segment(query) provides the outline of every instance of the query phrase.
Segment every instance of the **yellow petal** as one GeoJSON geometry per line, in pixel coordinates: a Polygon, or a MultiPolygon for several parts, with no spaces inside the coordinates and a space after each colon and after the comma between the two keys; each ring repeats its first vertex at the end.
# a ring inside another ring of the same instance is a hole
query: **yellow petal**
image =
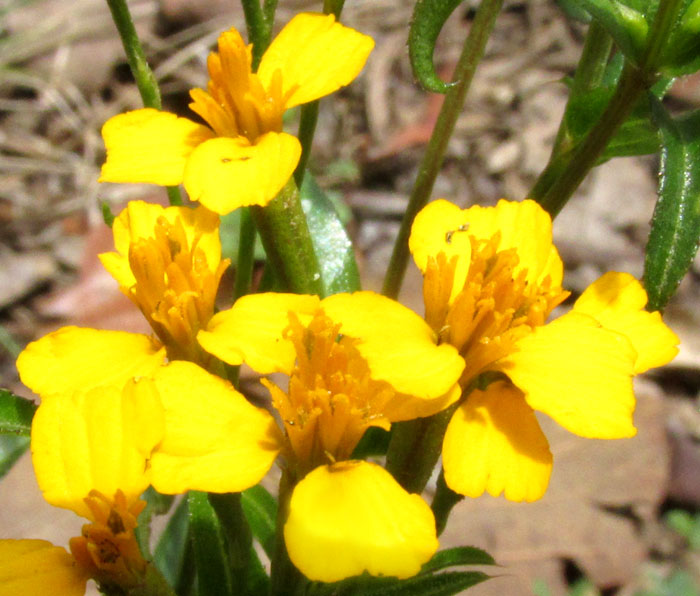
{"type": "Polygon", "coordinates": [[[154,446],[159,442],[163,434],[163,411],[153,384],[148,378],[138,382],[130,381],[123,390],[112,387],[99,387],[86,392],[52,394],[44,397],[33,419],[31,438],[32,458],[38,483],[47,502],[53,505],[69,509],[82,516],[91,519],[90,511],[83,501],[92,489],[110,497],[119,489],[127,496],[127,500],[136,499],[150,484],[146,463],[154,446]]]}
{"type": "Polygon", "coordinates": [[[431,416],[443,410],[460,399],[462,392],[462,388],[456,383],[448,392],[441,396],[434,399],[422,399],[409,395],[397,393],[382,409],[383,414],[389,421],[394,422],[410,420],[417,418],[431,416]]]}
{"type": "Polygon", "coordinates": [[[279,433],[274,420],[269,413],[252,405],[226,381],[189,362],[175,361],[159,370],[154,377],[165,412],[165,435],[151,459],[153,485],[158,491],[168,494],[176,494],[191,490],[215,492],[238,492],[258,483],[272,465],[280,449],[279,433]]]}
{"type": "Polygon", "coordinates": [[[517,342],[518,351],[501,360],[500,367],[525,394],[527,403],[533,408],[547,414],[569,431],[583,437],[607,439],[632,437],[637,433],[632,420],[635,403],[631,379],[634,372],[636,353],[626,336],[604,328],[591,317],[575,312],[571,312],[544,326],[535,328],[533,332],[517,342]]]}
{"type": "Polygon", "coordinates": [[[77,390],[85,391],[101,385],[113,385],[121,388],[130,378],[148,375],[161,365],[165,358],[165,350],[156,345],[149,337],[140,334],[73,327],[64,327],[28,345],[17,359],[17,368],[23,383],[39,395],[77,390]]]}
{"type": "Polygon", "coordinates": [[[325,96],[348,84],[359,75],[374,45],[374,41],[369,37],[336,22],[333,15],[303,13],[295,16],[282,30],[269,46],[262,59],[257,74],[266,89],[270,89],[276,70],[281,73],[283,97],[286,97],[285,108],[290,108],[325,96]]]}
{"type": "Polygon", "coordinates": [[[295,488],[291,499],[289,516],[284,528],[284,535],[290,559],[304,575],[313,580],[331,582],[367,572],[374,576],[382,575],[406,578],[418,573],[422,564],[428,561],[438,548],[433,515],[430,509],[420,496],[405,492],[386,470],[375,464],[358,461],[345,461],[328,466],[318,467],[306,476],[295,488]]]}
{"type": "Polygon", "coordinates": [[[457,257],[453,288],[453,296],[463,287],[469,268],[471,257],[471,244],[469,238],[469,221],[467,211],[444,199],[440,199],[430,203],[419,212],[414,220],[409,240],[409,248],[419,269],[425,274],[429,257],[436,257],[438,253],[444,252],[448,261],[453,257],[457,257]]]}
{"type": "Polygon", "coordinates": [[[531,283],[539,283],[549,275],[553,286],[560,286],[563,278],[563,265],[556,249],[552,243],[552,228],[551,217],[540,205],[531,200],[516,202],[501,199],[495,207],[473,206],[466,210],[469,226],[469,233],[479,239],[489,239],[498,231],[501,235],[501,241],[499,246],[501,250],[515,248],[520,260],[516,273],[523,268],[528,270],[527,280],[531,283]]]}
{"type": "Polygon", "coordinates": [[[101,172],[100,182],[150,183],[162,185],[177,185],[182,182],[186,161],[196,146],[213,137],[212,131],[207,127],[169,113],[147,108],[118,115],[108,120],[103,127],[102,134],[107,152],[107,158],[101,172]]]}
{"type": "Polygon", "coordinates": [[[651,368],[661,366],[671,361],[678,352],[679,339],[664,323],[659,312],[649,312],[644,309],[648,300],[647,294],[641,284],[632,276],[626,273],[608,272],[588,287],[576,302],[572,310],[592,316],[605,327],[623,334],[630,340],[637,353],[635,365],[635,373],[641,373],[651,368]]]}
{"type": "Polygon", "coordinates": [[[42,540],[0,540],[0,596],[44,596],[49,592],[54,596],[84,596],[88,577],[82,568],[77,566],[72,556],[63,548],[42,540]]]}
{"type": "Polygon", "coordinates": [[[552,457],[547,440],[542,432],[531,407],[527,405],[521,392],[511,385],[503,382],[491,383],[485,392],[476,390],[471,393],[464,404],[459,407],[450,421],[444,438],[442,455],[445,479],[449,487],[456,492],[473,498],[487,492],[493,496],[502,494],[511,501],[533,501],[543,497],[548,484],[552,465],[552,457]]]}
{"type": "Polygon", "coordinates": [[[129,265],[129,246],[138,239],[148,239],[155,238],[155,228],[158,218],[163,217],[171,224],[181,221],[190,248],[195,242],[204,253],[209,269],[215,271],[221,259],[221,245],[219,237],[219,219],[218,215],[201,206],[194,209],[187,207],[163,207],[157,204],[140,201],[131,201],[115,220],[112,227],[116,252],[104,253],[98,256],[107,270],[118,282],[121,287],[129,288],[136,282],[129,265]]]}
{"type": "Polygon", "coordinates": [[[291,373],[295,358],[295,351],[292,343],[282,337],[283,331],[289,324],[288,313],[292,311],[298,314],[302,322],[308,322],[320,303],[318,296],[277,293],[250,294],[237,300],[231,309],[217,313],[210,321],[206,331],[199,331],[197,338],[201,346],[208,352],[229,364],[238,365],[244,362],[258,373],[265,374],[276,372],[291,373]]]}
{"type": "Polygon", "coordinates": [[[442,396],[452,390],[464,367],[464,362],[454,347],[446,344],[438,346],[432,331],[425,321],[414,312],[395,301],[369,291],[350,294],[337,294],[324,299],[321,304],[323,311],[333,320],[341,324],[340,333],[360,340],[357,348],[368,363],[373,378],[388,382],[397,392],[425,399],[434,399],[442,396]]]}
{"type": "Polygon", "coordinates": [[[299,141],[291,135],[284,133],[269,132],[258,138],[253,145],[244,137],[228,138],[220,137],[201,144],[192,154],[185,169],[184,184],[191,200],[198,201],[209,209],[223,215],[243,206],[254,205],[265,205],[276,196],[290,178],[299,160],[301,149],[299,141]]]}

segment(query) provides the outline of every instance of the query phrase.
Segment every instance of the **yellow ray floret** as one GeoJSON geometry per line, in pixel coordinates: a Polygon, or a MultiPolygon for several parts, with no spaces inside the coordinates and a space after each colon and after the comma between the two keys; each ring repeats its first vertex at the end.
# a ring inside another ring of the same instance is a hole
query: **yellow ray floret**
{"type": "Polygon", "coordinates": [[[210,79],[207,90],[196,89],[191,92],[191,109],[205,120],[209,127],[151,109],[138,110],[114,117],[105,124],[102,132],[108,154],[99,180],[107,182],[144,182],[165,185],[184,184],[192,200],[199,201],[215,213],[224,214],[244,205],[265,205],[281,190],[293,172],[299,160],[301,148],[297,138],[282,132],[282,115],[288,108],[323,97],[350,83],[361,71],[374,44],[370,38],[336,22],[332,15],[302,13],[295,16],[272,42],[262,58],[258,73],[252,73],[252,52],[235,29],[223,33],[218,39],[218,52],[211,53],[207,63],[210,79]]]}

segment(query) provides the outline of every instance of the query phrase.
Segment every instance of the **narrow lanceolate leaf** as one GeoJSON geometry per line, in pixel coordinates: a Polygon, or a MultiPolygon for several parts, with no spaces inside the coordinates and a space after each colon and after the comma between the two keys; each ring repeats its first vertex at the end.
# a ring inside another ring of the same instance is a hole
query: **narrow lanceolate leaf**
{"type": "Polygon", "coordinates": [[[0,435],[0,479],[8,472],[19,458],[27,449],[29,445],[29,438],[22,436],[8,436],[0,435]]]}
{"type": "Polygon", "coordinates": [[[32,401],[19,397],[4,389],[0,389],[0,434],[10,434],[28,437],[30,435],[32,418],[37,407],[32,401]]]}
{"type": "Polygon", "coordinates": [[[671,297],[692,263],[700,241],[700,109],[680,119],[672,119],[660,102],[652,98],[652,113],[661,132],[662,149],[661,154],[659,196],[654,213],[651,230],[646,250],[644,281],[649,298],[648,310],[661,310],[671,297]]]}
{"type": "Polygon", "coordinates": [[[464,590],[484,581],[490,577],[483,572],[450,572],[438,574],[421,575],[404,580],[400,580],[388,578],[371,578],[359,581],[348,590],[341,588],[334,593],[350,596],[445,596],[449,596],[457,594],[464,590]]]}
{"type": "Polygon", "coordinates": [[[189,520],[189,514],[187,498],[183,498],[175,510],[159,539],[154,552],[154,562],[170,585],[176,586],[180,584],[184,569],[188,544],[189,520]]]}
{"type": "Polygon", "coordinates": [[[464,565],[496,565],[495,561],[491,555],[485,551],[475,547],[463,546],[443,550],[436,553],[423,567],[421,571],[421,575],[430,573],[450,567],[464,565]]]}
{"type": "Polygon", "coordinates": [[[277,503],[267,490],[261,486],[257,485],[246,490],[241,493],[241,505],[254,537],[257,539],[267,555],[271,557],[274,551],[277,511],[277,503]]]}
{"type": "Polygon", "coordinates": [[[304,178],[300,193],[302,205],[311,235],[315,253],[318,260],[324,285],[324,294],[329,295],[342,292],[352,292],[360,289],[359,273],[355,259],[351,241],[334,205],[308,172],[304,178]]]}
{"type": "Polygon", "coordinates": [[[190,491],[187,496],[189,509],[190,535],[192,542],[197,571],[197,587],[199,596],[233,596],[230,568],[228,562],[228,553],[223,531],[216,513],[210,503],[206,493],[198,491],[190,491]]]}
{"type": "Polygon", "coordinates": [[[445,22],[462,0],[418,0],[415,6],[408,39],[409,55],[414,75],[423,88],[429,91],[437,93],[445,93],[452,85],[441,80],[436,71],[433,61],[433,54],[437,38],[445,22]]]}

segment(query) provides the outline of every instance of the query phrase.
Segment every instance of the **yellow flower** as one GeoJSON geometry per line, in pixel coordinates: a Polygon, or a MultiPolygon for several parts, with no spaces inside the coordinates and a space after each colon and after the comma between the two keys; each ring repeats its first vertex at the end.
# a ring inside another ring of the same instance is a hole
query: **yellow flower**
{"type": "Polygon", "coordinates": [[[153,338],[142,334],[71,327],[64,327],[28,345],[17,360],[17,367],[24,384],[40,395],[111,384],[120,388],[130,378],[149,375],[165,361],[166,355],[170,360],[186,359],[208,367],[213,359],[200,348],[196,340],[196,333],[207,325],[213,313],[219,281],[229,262],[222,260],[218,229],[218,216],[203,208],[167,207],[135,201],[129,204],[114,221],[113,230],[116,251],[100,255],[103,264],[119,283],[121,289],[139,308],[151,325],[157,337],[153,338]]]}
{"type": "Polygon", "coordinates": [[[205,120],[209,127],[153,109],[143,109],[116,116],[107,122],[102,131],[107,150],[107,157],[100,180],[107,182],[143,182],[164,185],[176,185],[183,183],[191,199],[200,202],[215,213],[224,214],[244,205],[266,205],[283,187],[293,172],[299,160],[301,149],[298,139],[282,131],[282,115],[287,109],[325,96],[350,83],[360,72],[374,44],[370,38],[335,22],[333,15],[303,13],[295,16],[272,42],[263,56],[257,74],[251,71],[251,46],[247,46],[234,28],[219,36],[218,51],[210,54],[208,64],[210,79],[207,91],[196,89],[191,91],[191,109],[205,120]]]}
{"type": "Polygon", "coordinates": [[[144,584],[150,568],[141,555],[134,534],[137,517],[145,505],[138,497],[151,484],[162,493],[173,494],[185,491],[182,486],[215,490],[225,481],[226,490],[240,491],[258,483],[273,463],[279,450],[274,419],[270,414],[249,404],[229,383],[188,362],[176,361],[155,371],[150,378],[129,381],[120,389],[106,384],[86,391],[74,390],[44,395],[32,423],[31,452],[38,484],[48,503],[71,510],[88,520],[80,536],[70,540],[71,553],[42,541],[0,541],[0,594],[44,594],[49,584],[61,596],[83,595],[88,577],[104,586],[131,587],[144,584]],[[196,482],[190,482],[190,470],[205,467],[211,476],[200,473],[196,482]],[[229,449],[217,448],[226,439],[229,449]]]}
{"type": "Polygon", "coordinates": [[[631,380],[633,375],[666,363],[676,355],[678,339],[664,324],[659,314],[644,311],[648,297],[639,282],[625,273],[608,273],[589,287],[575,304],[572,311],[545,325],[548,314],[570,294],[562,289],[563,264],[552,242],[550,216],[533,201],[514,202],[500,201],[496,207],[474,207],[463,210],[441,199],[423,208],[414,221],[409,246],[424,277],[425,316],[440,344],[455,345],[466,363],[459,384],[465,389],[484,371],[497,374],[485,390],[473,390],[456,411],[446,431],[442,454],[446,482],[454,491],[474,498],[485,492],[517,501],[538,499],[545,493],[553,463],[548,444],[533,411],[542,411],[570,431],[583,437],[605,439],[632,437],[636,432],[632,418],[635,403],[631,380]]]}
{"type": "Polygon", "coordinates": [[[458,396],[452,391],[464,365],[453,346],[436,346],[429,326],[417,315],[394,301],[368,291],[351,294],[338,294],[321,300],[314,296],[267,294],[246,296],[235,303],[232,309],[214,315],[208,329],[198,336],[203,347],[230,364],[246,363],[260,373],[282,372],[290,376],[286,392],[265,380],[284,427],[285,443],[282,452],[294,488],[284,529],[286,545],[292,561],[309,579],[332,582],[367,571],[373,575],[389,575],[403,578],[415,575],[438,548],[433,515],[420,496],[406,493],[384,469],[372,463],[351,459],[353,451],[365,431],[372,426],[388,429],[393,421],[408,419],[439,410],[458,396]]]}

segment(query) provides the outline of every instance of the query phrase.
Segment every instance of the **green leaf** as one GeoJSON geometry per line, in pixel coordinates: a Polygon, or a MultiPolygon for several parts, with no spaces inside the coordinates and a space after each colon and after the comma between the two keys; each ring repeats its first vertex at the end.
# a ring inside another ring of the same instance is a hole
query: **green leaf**
{"type": "Polygon", "coordinates": [[[32,401],[15,395],[4,389],[0,389],[0,434],[10,434],[28,437],[31,431],[31,422],[37,407],[32,401]]]}
{"type": "Polygon", "coordinates": [[[645,46],[649,26],[644,13],[627,3],[623,3],[618,0],[579,0],[579,4],[590,13],[593,18],[599,21],[613,39],[622,53],[633,63],[637,63],[645,46]]]}
{"type": "Polygon", "coordinates": [[[11,469],[14,464],[28,448],[30,442],[28,437],[20,436],[0,436],[0,479],[11,469]]]}
{"type": "Polygon", "coordinates": [[[104,223],[111,228],[115,219],[116,219],[115,215],[112,213],[110,205],[107,201],[100,201],[101,210],[104,223]]]}
{"type": "Polygon", "coordinates": [[[311,175],[306,173],[300,193],[302,208],[306,216],[314,248],[319,264],[324,283],[325,296],[342,292],[352,292],[360,289],[359,273],[354,255],[352,243],[332,202],[318,185],[311,175]]]}
{"type": "Polygon", "coordinates": [[[180,585],[185,570],[186,554],[188,549],[189,515],[187,498],[183,498],[174,511],[158,541],[155,549],[153,559],[156,565],[168,582],[174,586],[180,585]]]}
{"type": "Polygon", "coordinates": [[[661,55],[659,67],[664,72],[676,76],[680,76],[690,74],[700,70],[700,0],[693,0],[685,9],[676,28],[672,32],[667,41],[661,55]]]}
{"type": "Polygon", "coordinates": [[[189,512],[190,532],[197,572],[198,596],[224,596],[233,595],[232,584],[226,544],[223,531],[218,516],[209,502],[207,493],[196,491],[190,491],[187,497],[189,512]]]}
{"type": "Polygon", "coordinates": [[[446,83],[439,78],[433,63],[433,54],[436,42],[443,25],[452,13],[461,2],[461,0],[418,0],[415,5],[408,38],[409,55],[414,76],[425,90],[437,93],[445,93],[453,84],[446,83]]]}
{"type": "Polygon", "coordinates": [[[151,520],[154,515],[162,515],[168,512],[173,501],[174,497],[170,495],[164,495],[159,493],[151,487],[148,487],[141,497],[146,501],[146,506],[138,518],[138,524],[135,530],[135,535],[141,551],[145,558],[150,559],[150,550],[151,520]]]}
{"type": "Polygon", "coordinates": [[[661,132],[662,148],[661,155],[659,196],[654,213],[646,251],[644,281],[649,298],[648,310],[662,310],[691,265],[700,243],[700,109],[676,120],[672,119],[658,99],[651,98],[652,112],[661,132]]]}
{"type": "Polygon", "coordinates": [[[263,549],[268,556],[272,557],[274,550],[277,514],[277,502],[263,486],[257,485],[246,490],[241,493],[241,505],[254,537],[258,540],[263,549]]]}
{"type": "Polygon", "coordinates": [[[469,572],[450,572],[438,574],[419,575],[405,580],[400,580],[393,578],[372,578],[368,576],[362,576],[353,583],[347,582],[345,587],[342,581],[333,593],[347,596],[451,596],[490,578],[486,573],[471,571],[469,572]]]}
{"type": "Polygon", "coordinates": [[[358,444],[353,451],[352,455],[352,459],[364,459],[370,456],[386,455],[391,437],[391,431],[387,431],[378,427],[369,427],[366,431],[358,444]]]}
{"type": "Polygon", "coordinates": [[[454,566],[465,565],[496,565],[495,561],[491,555],[485,551],[476,547],[464,546],[442,550],[436,553],[423,567],[421,571],[421,575],[434,572],[443,569],[454,566]]]}

